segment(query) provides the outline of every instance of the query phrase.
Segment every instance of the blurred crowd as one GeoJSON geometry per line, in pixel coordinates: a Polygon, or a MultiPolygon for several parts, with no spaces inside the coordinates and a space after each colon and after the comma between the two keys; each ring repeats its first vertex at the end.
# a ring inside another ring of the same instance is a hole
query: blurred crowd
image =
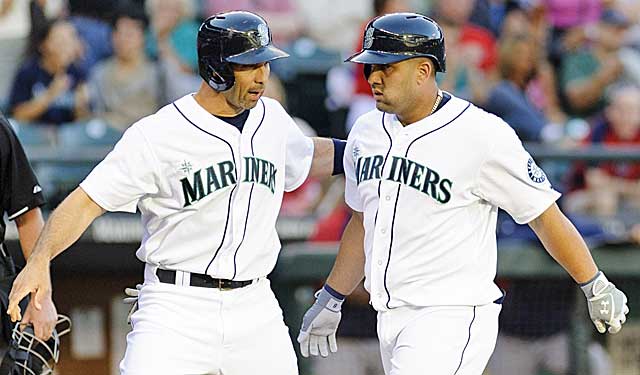
{"type": "MultiPolygon", "coordinates": [[[[438,76],[440,87],[501,117],[514,128],[523,141],[574,147],[585,144],[611,144],[633,146],[640,145],[640,2],[630,0],[357,0],[347,1],[259,0],[2,0],[0,4],[0,109],[17,123],[61,127],[97,119],[119,133],[140,118],[198,88],[200,82],[195,44],[199,23],[210,14],[239,8],[260,13],[270,23],[276,44],[290,51],[293,57],[273,64],[271,95],[282,98],[308,134],[345,137],[356,117],[375,106],[361,67],[340,62],[360,47],[363,28],[373,16],[400,11],[417,11],[434,17],[445,30],[447,57],[447,72],[438,76]]],[[[579,165],[551,165],[552,180],[565,195],[563,204],[568,212],[608,218],[623,213],[631,224],[625,231],[640,240],[640,227],[634,226],[632,214],[640,209],[640,163],[594,163],[579,165]]],[[[317,207],[317,187],[285,207],[293,214],[306,214],[317,207]]]]}
{"type": "MultiPolygon", "coordinates": [[[[0,0],[0,108],[19,127],[59,130],[99,123],[117,135],[137,120],[199,87],[196,37],[200,21],[220,11],[243,9],[261,14],[271,26],[275,44],[290,52],[291,58],[274,62],[267,95],[279,99],[292,113],[306,134],[345,138],[356,118],[376,106],[360,65],[342,63],[343,59],[361,48],[363,29],[372,16],[410,10],[432,16],[443,28],[446,41],[446,72],[437,76],[441,88],[503,118],[524,141],[570,149],[586,145],[625,146],[640,149],[640,0],[627,0],[245,0],[0,0]]],[[[640,242],[640,162],[542,162],[557,190],[564,192],[561,204],[593,245],[605,242],[640,242]]],[[[342,181],[331,183],[308,182],[284,199],[282,213],[291,216],[315,216],[319,220],[311,238],[316,241],[336,241],[350,216],[342,200],[342,181]]],[[[503,218],[499,226],[499,237],[532,239],[531,232],[517,230],[509,218],[503,218]]],[[[558,330],[539,334],[556,342],[558,330]]],[[[513,342],[504,348],[517,349],[513,342]]]]}

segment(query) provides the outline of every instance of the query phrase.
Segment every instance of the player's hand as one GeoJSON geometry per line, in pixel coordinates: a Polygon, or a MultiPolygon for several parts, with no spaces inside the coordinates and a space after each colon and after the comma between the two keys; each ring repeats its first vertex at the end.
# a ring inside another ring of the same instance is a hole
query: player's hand
{"type": "Polygon", "coordinates": [[[587,299],[589,315],[599,333],[605,333],[608,325],[608,332],[614,334],[621,330],[622,326],[626,320],[626,315],[629,311],[627,304],[627,297],[623,292],[616,288],[614,284],[608,281],[603,272],[599,272],[593,280],[588,283],[581,286],[582,289],[587,299]]]}
{"type": "Polygon", "coordinates": [[[126,288],[125,293],[127,297],[123,298],[123,303],[131,305],[129,312],[127,316],[127,323],[131,325],[131,317],[135,311],[137,311],[138,307],[138,303],[139,293],[143,285],[141,284],[137,284],[135,289],[133,288],[126,288]]]}
{"type": "Polygon", "coordinates": [[[52,289],[51,285],[49,267],[51,263],[47,260],[36,259],[32,256],[22,271],[17,276],[13,284],[9,297],[9,302],[7,312],[13,322],[17,322],[22,320],[21,310],[18,303],[31,292],[31,302],[37,310],[42,311],[51,300],[52,289]]]}
{"type": "Polygon", "coordinates": [[[53,302],[50,298],[47,298],[42,301],[42,309],[36,309],[32,298],[27,307],[23,318],[20,323],[21,329],[22,330],[29,324],[33,325],[35,335],[39,339],[45,341],[49,339],[56,326],[58,320],[58,316],[56,308],[53,302]]]}
{"type": "Polygon", "coordinates": [[[340,309],[343,301],[335,298],[323,288],[316,293],[316,301],[304,315],[301,329],[297,341],[299,342],[301,353],[304,357],[321,355],[326,358],[329,354],[329,350],[334,353],[337,351],[336,333],[341,317],[340,309]]]}

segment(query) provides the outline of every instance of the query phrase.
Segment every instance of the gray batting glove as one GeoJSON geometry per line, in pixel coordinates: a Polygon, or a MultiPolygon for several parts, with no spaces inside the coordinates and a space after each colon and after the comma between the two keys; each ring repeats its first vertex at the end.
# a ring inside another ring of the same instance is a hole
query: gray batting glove
{"type": "Polygon", "coordinates": [[[341,314],[340,310],[344,299],[340,300],[332,295],[324,287],[315,294],[316,302],[308,309],[303,318],[302,326],[297,341],[299,342],[301,353],[304,357],[321,355],[326,358],[329,354],[329,350],[334,353],[337,352],[336,332],[341,318],[341,314]]]}
{"type": "Polygon", "coordinates": [[[588,308],[590,317],[599,333],[605,333],[608,325],[608,332],[614,334],[621,330],[622,326],[626,320],[626,315],[629,311],[627,304],[627,297],[623,292],[616,288],[614,284],[609,281],[601,270],[591,281],[580,285],[587,299],[588,308]]]}
{"type": "Polygon", "coordinates": [[[127,323],[131,325],[131,317],[136,310],[137,312],[138,306],[138,300],[139,292],[143,285],[141,284],[137,284],[135,289],[133,288],[126,288],[125,293],[127,297],[123,298],[123,303],[131,305],[129,312],[127,316],[127,323]]]}

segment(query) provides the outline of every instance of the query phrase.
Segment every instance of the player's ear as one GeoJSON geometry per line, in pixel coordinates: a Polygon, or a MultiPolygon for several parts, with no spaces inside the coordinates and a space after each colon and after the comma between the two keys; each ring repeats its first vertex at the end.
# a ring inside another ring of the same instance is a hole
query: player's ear
{"type": "Polygon", "coordinates": [[[418,73],[417,77],[419,85],[425,83],[434,72],[434,67],[431,61],[427,58],[418,58],[418,67],[417,65],[418,73]]]}

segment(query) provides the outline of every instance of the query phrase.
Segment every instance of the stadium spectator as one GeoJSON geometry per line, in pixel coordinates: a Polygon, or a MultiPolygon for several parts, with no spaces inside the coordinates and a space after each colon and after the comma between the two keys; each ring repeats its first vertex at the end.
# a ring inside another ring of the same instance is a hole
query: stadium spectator
{"type": "MultiPolygon", "coordinates": [[[[544,59],[531,33],[524,30],[520,33],[504,33],[500,42],[498,70],[501,80],[489,91],[486,102],[482,105],[486,110],[503,118],[516,132],[523,141],[550,141],[560,139],[563,135],[563,125],[565,118],[559,107],[553,83],[548,81],[553,78],[553,72],[544,59]]],[[[523,24],[527,20],[523,18],[519,24],[523,24]]],[[[514,15],[520,13],[513,11],[514,15]]]]}
{"type": "Polygon", "coordinates": [[[159,72],[155,63],[147,58],[144,52],[144,34],[147,21],[143,10],[132,6],[123,9],[116,17],[113,23],[113,35],[114,56],[96,66],[90,77],[89,85],[93,107],[94,115],[103,119],[111,126],[120,130],[124,130],[130,125],[141,118],[155,112],[158,108],[162,96],[158,84],[159,72]]]}
{"type": "Polygon", "coordinates": [[[150,56],[173,61],[185,72],[197,72],[198,68],[197,52],[195,46],[199,25],[195,20],[195,9],[191,0],[146,0],[147,12],[150,16],[151,24],[147,40],[147,49],[150,56]]]}
{"type": "Polygon", "coordinates": [[[438,21],[444,32],[447,50],[446,73],[439,77],[439,85],[442,89],[453,93],[457,96],[476,102],[483,102],[488,90],[488,84],[493,80],[497,61],[497,53],[496,40],[489,31],[470,22],[470,17],[474,7],[474,0],[436,0],[434,7],[434,16],[438,21]]]}
{"type": "Polygon", "coordinates": [[[591,43],[574,52],[567,54],[563,59],[559,75],[561,85],[569,104],[572,114],[582,116],[589,116],[593,115],[603,108],[603,95],[608,86],[623,78],[624,66],[619,53],[621,49],[625,33],[629,26],[629,22],[625,16],[613,10],[608,10],[602,14],[600,21],[596,27],[587,29],[587,35],[591,43]]]}
{"type": "Polygon", "coordinates": [[[93,67],[99,62],[109,57],[113,54],[112,38],[111,36],[112,28],[108,21],[113,17],[116,2],[112,1],[94,0],[68,0],[70,14],[69,21],[75,28],[83,46],[82,58],[79,63],[85,71],[90,72],[93,67]]]}
{"type": "Polygon", "coordinates": [[[371,0],[352,0],[348,1],[338,0],[313,1],[303,0],[295,0],[296,6],[298,10],[298,16],[302,21],[304,28],[303,33],[314,41],[320,48],[346,53],[350,52],[362,35],[353,25],[359,25],[369,19],[373,13],[371,0]]]}
{"type": "Polygon", "coordinates": [[[197,35],[199,24],[194,21],[195,11],[194,5],[191,0],[147,0],[145,4],[150,20],[151,26],[147,34],[146,43],[147,54],[158,61],[161,72],[160,86],[166,96],[161,105],[172,101],[188,93],[197,91],[201,81],[200,77],[196,74],[198,67],[196,44],[197,35]]]}
{"type": "MultiPolygon", "coordinates": [[[[601,162],[596,164],[580,168],[573,184],[576,189],[565,197],[564,206],[568,212],[587,214],[603,217],[608,217],[636,212],[635,222],[640,223],[640,193],[640,162],[601,162]]],[[[608,104],[604,112],[604,118],[596,124],[585,142],[589,144],[640,146],[640,87],[629,85],[613,86],[608,95],[608,104]]]]}
{"type": "Polygon", "coordinates": [[[235,10],[244,10],[254,12],[260,14],[268,23],[271,29],[274,42],[279,45],[285,45],[291,42],[300,36],[303,29],[303,19],[298,14],[298,9],[294,0],[203,0],[203,16],[207,17],[214,14],[226,11],[235,10]]]}
{"type": "Polygon", "coordinates": [[[17,121],[56,124],[75,121],[86,117],[89,113],[88,91],[85,83],[86,79],[86,72],[76,65],[80,56],[81,45],[75,30],[69,22],[62,20],[51,20],[33,30],[27,49],[26,58],[19,68],[14,79],[9,100],[9,108],[12,115],[17,121]]]}

